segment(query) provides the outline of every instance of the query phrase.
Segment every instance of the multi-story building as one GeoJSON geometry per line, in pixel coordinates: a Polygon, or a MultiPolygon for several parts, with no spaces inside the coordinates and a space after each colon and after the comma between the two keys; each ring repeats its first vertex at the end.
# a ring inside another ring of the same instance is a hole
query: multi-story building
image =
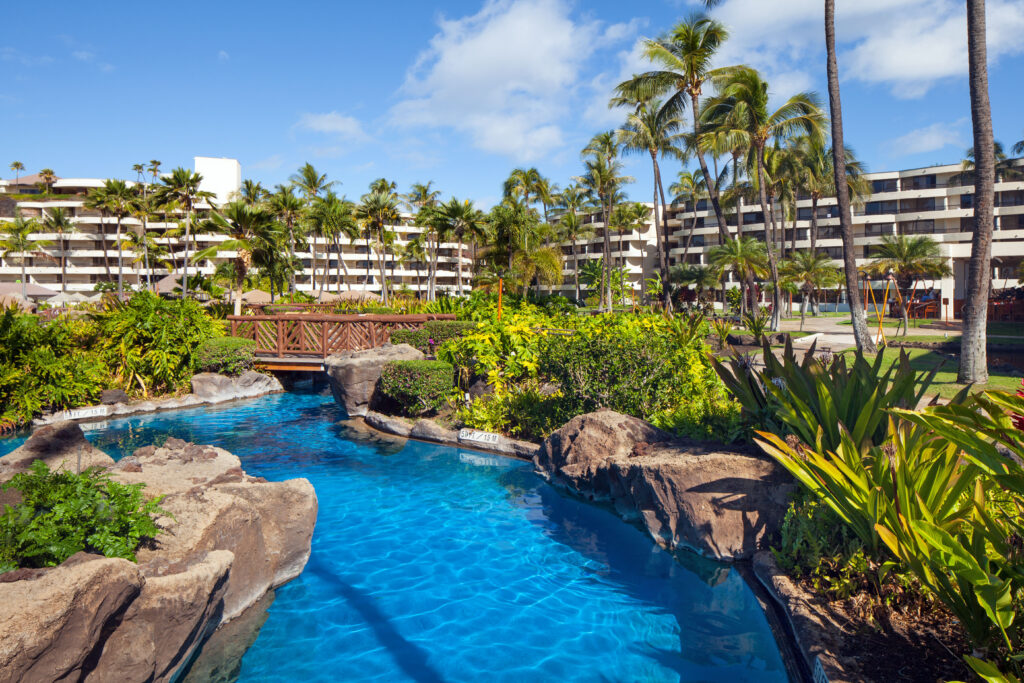
{"type": "MultiPolygon", "coordinates": [[[[923,280],[918,290],[931,290],[944,302],[941,317],[958,315],[965,291],[972,236],[974,189],[969,175],[957,164],[898,171],[865,174],[872,192],[856,204],[853,214],[854,241],[858,266],[866,265],[872,258],[872,247],[880,243],[885,235],[928,235],[939,243],[941,254],[948,262],[952,276],[938,280],[923,280]]],[[[992,290],[1017,287],[1017,272],[1024,255],[1024,160],[1015,160],[1007,163],[1012,172],[1000,172],[995,187],[995,228],[992,246],[992,290]]],[[[719,243],[721,236],[710,200],[702,199],[695,203],[668,206],[669,263],[708,264],[708,252],[719,243]]],[[[658,268],[656,232],[651,221],[644,228],[625,235],[610,233],[613,263],[624,266],[638,293],[644,277],[650,277],[658,268]]],[[[810,248],[812,200],[807,196],[797,200],[797,214],[783,220],[781,208],[776,209],[777,236],[784,236],[785,250],[810,248]]],[[[818,247],[841,265],[842,248],[836,199],[828,196],[817,201],[818,247]]],[[[560,292],[571,294],[573,261],[602,258],[603,226],[595,217],[588,218],[596,228],[593,237],[580,241],[575,248],[563,243],[566,280],[560,292]]],[[[764,218],[758,204],[742,204],[743,235],[765,240],[764,218]]],[[[729,234],[736,235],[737,210],[725,209],[729,234]]]]}
{"type": "MultiPolygon", "coordinates": [[[[0,259],[0,284],[20,281],[24,257],[28,282],[56,291],[92,293],[98,283],[117,280],[117,219],[85,206],[89,189],[103,186],[103,179],[57,178],[44,195],[38,176],[26,176],[17,180],[0,181],[0,234],[4,222],[12,220],[16,212],[39,223],[40,229],[32,237],[49,244],[26,254],[12,253],[0,259]],[[44,221],[58,207],[71,219],[74,229],[63,234],[49,233],[44,221]]],[[[376,250],[361,240],[342,237],[338,246],[322,238],[309,238],[307,250],[295,254],[303,266],[296,278],[297,289],[311,293],[349,291],[379,292],[381,287],[376,250]]],[[[126,284],[136,288],[165,279],[169,270],[180,274],[185,258],[185,246],[180,234],[181,214],[151,216],[144,227],[167,252],[147,269],[142,254],[122,246],[123,277],[126,284]]],[[[426,263],[398,259],[396,255],[422,230],[413,224],[410,215],[403,215],[401,224],[389,226],[397,238],[384,256],[387,278],[395,289],[427,291],[426,263]]],[[[202,176],[201,190],[213,192],[213,205],[203,202],[196,207],[200,215],[238,196],[241,184],[241,167],[235,159],[195,157],[195,171],[202,176]]],[[[437,293],[456,293],[459,244],[441,243],[438,250],[436,289],[437,293]]],[[[236,257],[236,253],[224,250],[214,258],[190,263],[189,272],[212,276],[218,264],[236,257]]],[[[224,236],[198,232],[189,250],[191,255],[225,240],[224,236]]],[[[143,223],[139,217],[129,216],[121,219],[122,236],[143,230],[143,223]]],[[[471,251],[463,244],[462,252],[464,290],[468,290],[472,269],[471,251]]]]}

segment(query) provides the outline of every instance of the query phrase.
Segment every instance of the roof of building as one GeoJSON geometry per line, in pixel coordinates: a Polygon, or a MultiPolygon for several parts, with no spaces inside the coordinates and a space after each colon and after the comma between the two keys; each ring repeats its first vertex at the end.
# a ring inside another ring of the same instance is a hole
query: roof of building
{"type": "MultiPolygon", "coordinates": [[[[28,297],[50,297],[55,296],[58,292],[39,285],[34,283],[25,283],[25,291],[28,297]]],[[[22,283],[18,282],[5,282],[0,284],[0,295],[14,294],[20,296],[22,293],[22,283]]]]}
{"type": "MultiPolygon", "coordinates": [[[[42,179],[38,173],[35,174],[19,176],[17,179],[13,178],[7,179],[7,185],[34,185],[38,183],[43,183],[42,179]]],[[[55,175],[52,180],[56,181],[62,179],[55,175]]]]}

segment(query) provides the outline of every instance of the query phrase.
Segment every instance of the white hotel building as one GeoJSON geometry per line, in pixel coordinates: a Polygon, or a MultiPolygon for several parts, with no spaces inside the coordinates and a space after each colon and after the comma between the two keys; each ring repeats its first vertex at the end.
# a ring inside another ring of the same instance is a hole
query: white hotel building
{"type": "MultiPolygon", "coordinates": [[[[928,235],[939,243],[942,256],[948,260],[953,276],[937,281],[924,281],[919,288],[932,289],[949,307],[940,311],[941,318],[958,316],[964,295],[967,265],[971,249],[973,186],[960,181],[962,167],[958,164],[898,171],[865,174],[873,190],[854,211],[853,220],[857,264],[863,266],[871,260],[871,247],[880,243],[883,235],[928,235]]],[[[1018,286],[1016,270],[1024,257],[1024,160],[1013,161],[1020,170],[1020,179],[1004,180],[998,177],[995,187],[995,227],[992,246],[992,291],[1018,286]]],[[[694,205],[671,205],[668,210],[670,264],[680,263],[691,227],[695,225],[686,262],[707,264],[708,251],[719,243],[719,231],[710,200],[702,199],[694,205]]],[[[652,221],[641,229],[626,234],[611,232],[612,262],[625,267],[638,292],[642,289],[642,281],[658,270],[656,233],[652,221]]],[[[830,197],[818,200],[818,249],[825,251],[841,266],[842,251],[836,200],[830,197]]],[[[601,222],[590,217],[596,229],[593,237],[578,242],[574,255],[571,245],[563,244],[566,280],[560,292],[572,296],[572,260],[600,259],[604,242],[601,222]]],[[[784,221],[785,244],[788,251],[795,236],[795,249],[809,249],[811,199],[803,197],[797,201],[796,236],[791,216],[784,221]]],[[[765,230],[760,205],[743,204],[743,234],[764,240],[765,230]]],[[[736,233],[736,210],[724,209],[730,233],[736,233]]],[[[775,224],[781,226],[780,209],[775,224]]]]}
{"type": "MultiPolygon", "coordinates": [[[[41,222],[54,207],[62,207],[75,224],[75,231],[66,235],[62,246],[60,235],[47,233],[44,227],[33,237],[50,243],[29,254],[11,254],[0,259],[0,284],[18,282],[21,278],[21,258],[25,258],[27,281],[57,292],[61,291],[61,259],[66,257],[66,291],[91,294],[96,284],[108,280],[108,265],[115,280],[117,272],[116,219],[84,206],[89,189],[103,186],[103,179],[59,178],[46,198],[34,200],[26,195],[39,193],[37,176],[25,176],[16,184],[14,179],[0,181],[0,234],[4,223],[13,219],[15,212],[41,222]]],[[[314,255],[310,250],[296,254],[305,267],[297,276],[297,289],[315,294],[319,290],[325,264],[330,268],[326,291],[339,292],[336,275],[341,270],[341,291],[349,290],[379,292],[381,287],[376,252],[372,250],[368,257],[365,242],[342,237],[340,253],[323,239],[311,237],[308,248],[315,249],[316,286],[313,281],[314,255]]],[[[215,194],[214,204],[222,204],[237,196],[241,186],[241,167],[236,159],[194,157],[195,171],[202,176],[201,189],[215,194]]],[[[426,264],[398,263],[393,246],[385,262],[387,276],[395,289],[427,290],[426,264]]],[[[147,276],[155,283],[169,274],[166,268],[152,262],[148,274],[138,254],[125,247],[122,257],[126,284],[136,288],[147,285],[147,276]]],[[[171,252],[167,259],[177,265],[179,273],[185,254],[183,240],[165,234],[177,228],[183,216],[171,216],[164,222],[160,216],[147,222],[147,230],[158,235],[157,242],[166,245],[171,252]]],[[[456,291],[457,244],[441,243],[439,253],[436,286],[438,293],[456,291]]],[[[189,272],[212,276],[218,263],[234,258],[235,252],[221,251],[215,259],[189,264],[189,272]]],[[[390,227],[397,234],[395,245],[402,247],[421,231],[409,221],[390,227]]],[[[191,254],[225,240],[221,235],[197,234],[190,250],[191,254]]],[[[464,286],[468,290],[472,269],[471,250],[464,244],[462,254],[464,286]]],[[[122,219],[122,235],[143,229],[141,221],[133,216],[122,219]]],[[[196,208],[200,213],[211,210],[211,205],[203,203],[196,208]]]]}

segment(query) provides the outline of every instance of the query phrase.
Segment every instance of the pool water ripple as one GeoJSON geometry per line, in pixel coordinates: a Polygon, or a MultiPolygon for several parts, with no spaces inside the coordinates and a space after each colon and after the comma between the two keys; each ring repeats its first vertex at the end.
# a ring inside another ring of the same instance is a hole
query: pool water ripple
{"type": "MultiPolygon", "coordinates": [[[[605,510],[563,496],[534,475],[529,464],[410,440],[402,447],[371,442],[345,428],[330,395],[308,392],[283,394],[252,401],[109,421],[86,431],[91,441],[115,457],[171,436],[226,448],[240,457],[247,472],[274,480],[306,476],[316,488],[320,507],[312,555],[303,575],[278,590],[258,637],[243,658],[239,681],[783,681],[787,679],[776,644],[754,595],[734,570],[694,558],[678,559],[654,545],[646,535],[605,510]]],[[[0,453],[10,451],[20,440],[0,441],[0,453]]]]}

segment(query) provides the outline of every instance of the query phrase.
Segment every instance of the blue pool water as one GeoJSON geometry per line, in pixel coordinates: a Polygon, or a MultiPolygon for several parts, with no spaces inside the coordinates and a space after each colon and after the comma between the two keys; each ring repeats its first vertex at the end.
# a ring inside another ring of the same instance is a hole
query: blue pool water
{"type": "MultiPolygon", "coordinates": [[[[289,393],[217,408],[203,408],[110,421],[88,429],[89,440],[115,457],[171,436],[225,448],[238,455],[249,473],[277,480],[306,476],[319,497],[319,514],[310,561],[301,577],[279,589],[258,638],[242,659],[241,681],[785,681],[786,674],[773,637],[755,597],[739,575],[726,567],[690,558],[680,560],[655,546],[647,536],[607,511],[560,495],[534,474],[526,463],[412,441],[396,447],[362,439],[339,422],[342,417],[328,394],[289,393]]],[[[20,440],[0,440],[0,453],[10,451],[20,440]]]]}

